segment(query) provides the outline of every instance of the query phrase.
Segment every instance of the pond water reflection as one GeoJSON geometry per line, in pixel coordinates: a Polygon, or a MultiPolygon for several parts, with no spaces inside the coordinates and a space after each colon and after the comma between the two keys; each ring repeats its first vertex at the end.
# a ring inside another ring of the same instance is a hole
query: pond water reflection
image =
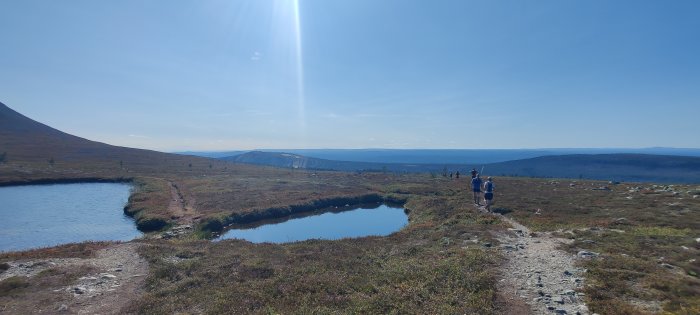
{"type": "Polygon", "coordinates": [[[344,238],[360,237],[373,235],[380,236],[385,236],[397,231],[408,224],[408,217],[402,208],[392,207],[382,204],[360,206],[353,209],[343,209],[307,216],[295,218],[289,218],[282,222],[272,222],[265,225],[236,227],[225,232],[216,240],[229,239],[243,239],[255,243],[269,242],[274,243],[282,243],[299,241],[311,239],[321,239],[332,240],[344,238]]]}
{"type": "Polygon", "coordinates": [[[61,244],[91,240],[100,241],[112,240],[119,241],[127,241],[143,235],[137,229],[133,219],[123,214],[123,208],[130,194],[131,185],[120,183],[78,183],[74,184],[35,185],[0,187],[0,251],[10,251],[41,247],[53,246],[61,244]]]}

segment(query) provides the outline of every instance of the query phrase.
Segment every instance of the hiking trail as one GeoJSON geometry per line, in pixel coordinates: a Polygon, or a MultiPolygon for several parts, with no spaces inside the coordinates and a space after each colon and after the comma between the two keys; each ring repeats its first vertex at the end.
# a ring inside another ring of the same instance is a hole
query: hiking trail
{"type": "MultiPolygon", "coordinates": [[[[505,298],[512,304],[526,303],[533,314],[577,314],[586,315],[590,313],[584,301],[585,294],[578,291],[583,287],[585,270],[575,265],[577,259],[583,259],[559,249],[559,245],[571,243],[571,240],[554,237],[551,233],[533,233],[528,228],[514,220],[499,214],[495,214],[512,226],[507,233],[501,233],[497,235],[503,255],[506,259],[499,277],[498,290],[504,293],[505,298]]],[[[486,211],[484,207],[479,207],[479,211],[486,211]]]]}

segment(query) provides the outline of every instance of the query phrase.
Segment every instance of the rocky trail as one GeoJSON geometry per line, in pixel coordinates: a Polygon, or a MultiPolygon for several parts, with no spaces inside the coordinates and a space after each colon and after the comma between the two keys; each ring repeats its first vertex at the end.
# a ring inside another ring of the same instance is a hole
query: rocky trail
{"type": "Polygon", "coordinates": [[[138,255],[137,248],[144,245],[134,242],[117,244],[98,251],[95,258],[38,259],[15,261],[9,263],[10,268],[0,275],[0,280],[15,276],[34,277],[46,270],[54,268],[72,269],[86,272],[74,282],[68,285],[48,288],[44,291],[32,292],[25,303],[14,305],[6,305],[4,309],[0,309],[0,313],[19,314],[122,314],[121,309],[142,294],[143,283],[148,272],[148,262],[138,255]]]}
{"type": "MultiPolygon", "coordinates": [[[[512,226],[507,232],[496,236],[500,243],[500,249],[506,258],[499,281],[498,288],[504,295],[510,304],[516,305],[526,303],[533,314],[590,314],[584,302],[584,293],[578,291],[583,287],[585,270],[575,266],[576,259],[589,259],[594,253],[582,252],[577,255],[573,255],[559,249],[560,245],[570,242],[570,240],[555,237],[548,233],[534,233],[513,219],[494,213],[512,226]]],[[[479,211],[486,211],[482,206],[479,211]]]]}

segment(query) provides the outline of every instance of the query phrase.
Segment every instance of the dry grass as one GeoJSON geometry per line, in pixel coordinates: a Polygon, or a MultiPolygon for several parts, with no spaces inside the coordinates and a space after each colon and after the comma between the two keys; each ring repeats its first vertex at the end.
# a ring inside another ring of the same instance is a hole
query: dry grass
{"type": "Polygon", "coordinates": [[[601,258],[583,262],[584,267],[589,270],[587,276],[589,285],[585,291],[588,295],[590,310],[603,314],[641,314],[661,311],[673,314],[700,314],[700,282],[698,278],[700,245],[695,239],[700,231],[700,199],[693,197],[693,192],[699,187],[692,185],[658,186],[647,184],[631,184],[609,185],[610,190],[592,190],[608,185],[604,182],[586,182],[566,180],[502,179],[496,197],[499,201],[498,206],[506,209],[509,215],[539,231],[559,231],[561,235],[575,240],[567,249],[574,254],[581,249],[601,253],[601,258]]]}
{"type": "Polygon", "coordinates": [[[4,252],[0,252],[0,262],[5,262],[10,260],[33,259],[58,258],[85,258],[94,257],[97,251],[108,247],[116,242],[97,242],[89,241],[87,242],[66,244],[53,247],[38,248],[25,251],[4,252]]]}

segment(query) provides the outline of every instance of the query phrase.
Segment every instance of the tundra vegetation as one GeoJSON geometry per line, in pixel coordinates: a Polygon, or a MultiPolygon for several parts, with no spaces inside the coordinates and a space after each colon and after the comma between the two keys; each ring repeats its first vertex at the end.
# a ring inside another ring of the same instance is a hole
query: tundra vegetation
{"type": "MultiPolygon", "coordinates": [[[[136,187],[125,210],[140,222],[161,221],[164,229],[183,223],[193,223],[197,231],[175,240],[155,239],[161,233],[152,231],[139,252],[150,264],[144,295],[124,307],[124,311],[153,314],[186,313],[321,313],[344,312],[383,313],[502,313],[510,307],[501,296],[510,292],[496,292],[496,281],[502,276],[498,268],[503,259],[493,236],[509,227],[496,216],[478,212],[471,203],[466,181],[416,174],[317,172],[251,166],[225,163],[209,169],[208,162],[173,170],[156,169],[126,177],[117,170],[80,173],[90,180],[132,180],[136,187]],[[411,224],[389,237],[369,237],[334,241],[312,240],[288,244],[253,244],[240,240],[213,242],[200,239],[241,217],[261,218],[302,205],[312,205],[320,200],[360,200],[372,196],[405,203],[411,224]],[[171,207],[173,188],[182,199],[183,212],[173,213],[171,207]]],[[[637,314],[665,312],[673,314],[694,314],[700,309],[700,290],[697,235],[700,228],[698,187],[690,185],[658,186],[647,184],[609,184],[604,182],[510,178],[497,178],[496,210],[540,232],[554,232],[575,241],[563,249],[574,255],[582,249],[601,254],[596,258],[580,261],[587,271],[587,285],[584,290],[591,311],[607,314],[637,314]]],[[[2,301],[21,299],[29,301],[46,280],[40,278],[4,279],[2,301]]],[[[74,244],[22,253],[7,253],[0,256],[0,262],[15,261],[25,255],[57,257],[88,255],[94,245],[74,244]]],[[[76,172],[32,173],[36,179],[74,180],[76,172]]],[[[76,276],[58,271],[53,283],[67,283],[76,276]]]]}

